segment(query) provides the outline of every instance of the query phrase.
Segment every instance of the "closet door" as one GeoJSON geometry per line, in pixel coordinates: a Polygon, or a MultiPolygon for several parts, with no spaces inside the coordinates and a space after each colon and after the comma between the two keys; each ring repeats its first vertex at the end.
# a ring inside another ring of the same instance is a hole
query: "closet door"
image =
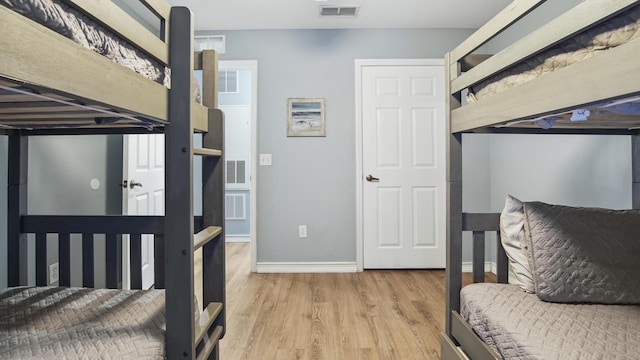
{"type": "Polygon", "coordinates": [[[362,70],[362,142],[363,252],[364,268],[445,268],[445,193],[446,180],[445,145],[446,133],[445,126],[444,67],[439,65],[408,65],[404,66],[365,66],[362,70]]]}

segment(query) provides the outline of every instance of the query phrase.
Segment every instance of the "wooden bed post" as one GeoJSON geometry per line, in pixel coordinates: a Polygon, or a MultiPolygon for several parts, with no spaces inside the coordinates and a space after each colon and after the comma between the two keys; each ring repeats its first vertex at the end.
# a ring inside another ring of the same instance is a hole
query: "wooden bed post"
{"type": "Polygon", "coordinates": [[[8,138],[8,185],[7,189],[8,193],[7,204],[7,254],[18,254],[18,256],[8,256],[7,262],[8,270],[8,287],[14,286],[27,285],[27,235],[21,232],[21,216],[27,214],[28,145],[28,137],[22,135],[18,132],[11,132],[8,138]]]}
{"type": "Polygon", "coordinates": [[[191,10],[185,7],[172,7],[170,18],[170,65],[172,73],[172,81],[169,99],[169,123],[165,128],[166,145],[165,150],[166,167],[165,178],[166,198],[165,209],[165,229],[166,335],[166,354],[168,359],[190,359],[195,358],[194,300],[193,247],[193,130],[191,122],[191,81],[193,74],[193,54],[192,41],[194,34],[191,10]]]}
{"type": "Polygon", "coordinates": [[[445,331],[447,335],[451,336],[451,321],[452,311],[459,310],[459,293],[461,289],[462,275],[462,154],[461,142],[463,135],[451,133],[451,110],[461,106],[460,95],[452,96],[450,87],[451,78],[458,75],[450,73],[450,53],[445,54],[447,98],[446,103],[447,110],[446,117],[448,138],[447,151],[448,164],[447,169],[447,223],[446,268],[446,306],[445,331]]]}
{"type": "Polygon", "coordinates": [[[447,189],[447,197],[448,201],[447,214],[448,219],[446,257],[447,255],[446,270],[446,334],[451,335],[451,321],[452,311],[459,311],[460,305],[459,293],[461,289],[462,271],[461,265],[462,263],[462,179],[461,134],[451,134],[449,142],[449,165],[447,189]]]}
{"type": "Polygon", "coordinates": [[[640,209],[640,134],[636,134],[631,136],[632,144],[632,209],[640,209]]]}

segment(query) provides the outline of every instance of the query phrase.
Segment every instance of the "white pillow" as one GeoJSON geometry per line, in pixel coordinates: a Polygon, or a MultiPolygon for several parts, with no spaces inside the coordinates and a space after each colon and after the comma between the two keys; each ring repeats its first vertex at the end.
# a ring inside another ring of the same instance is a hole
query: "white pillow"
{"type": "Polygon", "coordinates": [[[533,278],[532,270],[527,255],[527,245],[525,241],[524,228],[524,214],[523,203],[511,195],[507,195],[504,208],[500,217],[500,236],[502,245],[508,258],[511,268],[515,275],[519,287],[524,291],[530,293],[535,293],[535,284],[533,278]]]}

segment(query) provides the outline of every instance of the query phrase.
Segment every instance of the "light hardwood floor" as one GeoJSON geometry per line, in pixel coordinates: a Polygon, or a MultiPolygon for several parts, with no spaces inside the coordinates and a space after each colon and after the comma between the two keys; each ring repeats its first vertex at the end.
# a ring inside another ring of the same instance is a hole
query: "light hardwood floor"
{"type": "Polygon", "coordinates": [[[387,359],[392,360],[439,359],[439,333],[444,329],[444,270],[368,270],[361,273],[315,274],[250,274],[248,243],[227,243],[227,332],[221,343],[221,358],[225,360],[248,359],[254,360],[319,359],[387,359]]]}

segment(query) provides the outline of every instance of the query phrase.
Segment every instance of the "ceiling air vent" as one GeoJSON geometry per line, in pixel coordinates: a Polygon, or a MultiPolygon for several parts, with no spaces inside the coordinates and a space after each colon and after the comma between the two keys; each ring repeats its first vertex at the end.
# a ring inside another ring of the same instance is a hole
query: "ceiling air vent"
{"type": "Polygon", "coordinates": [[[330,16],[353,17],[357,17],[359,9],[359,5],[353,6],[340,6],[320,5],[320,16],[330,16]]]}

